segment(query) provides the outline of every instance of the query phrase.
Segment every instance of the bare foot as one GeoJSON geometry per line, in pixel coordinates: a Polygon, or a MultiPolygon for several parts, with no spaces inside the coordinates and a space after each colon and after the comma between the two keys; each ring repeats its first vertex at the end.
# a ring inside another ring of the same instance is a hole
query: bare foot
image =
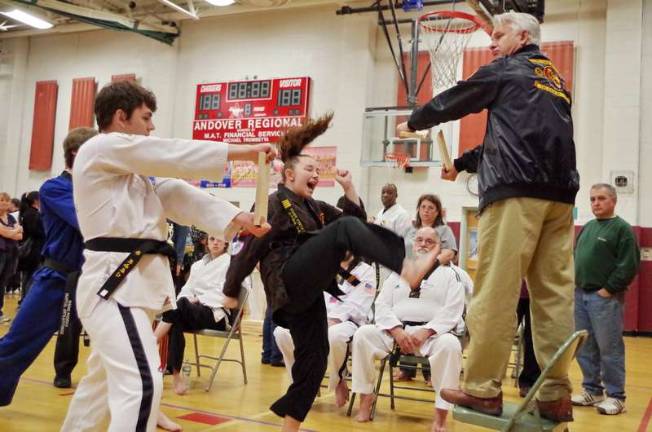
{"type": "Polygon", "coordinates": [[[371,412],[373,404],[375,397],[373,394],[360,394],[360,405],[358,414],[356,417],[356,421],[361,422],[367,422],[371,420],[371,412]]]}
{"type": "Polygon", "coordinates": [[[174,371],[173,374],[173,382],[174,390],[177,395],[184,395],[188,390],[188,386],[185,381],[183,377],[178,371],[174,371]]]}
{"type": "Polygon", "coordinates": [[[290,416],[286,415],[284,418],[284,420],[283,424],[281,428],[281,432],[295,432],[299,431],[300,426],[301,422],[297,420],[290,416]]]}
{"type": "Polygon", "coordinates": [[[336,407],[343,407],[349,399],[349,390],[346,381],[342,379],[337,385],[335,390],[336,398],[336,407]]]}
{"type": "Polygon", "coordinates": [[[432,425],[431,432],[447,432],[446,423],[446,418],[449,410],[447,410],[436,408],[435,411],[435,418],[432,425]]]}
{"type": "Polygon", "coordinates": [[[182,427],[174,422],[161,411],[159,411],[157,419],[157,426],[167,431],[178,432],[182,431],[182,427]]]}
{"type": "Polygon", "coordinates": [[[432,269],[434,265],[440,250],[438,246],[426,254],[421,255],[413,259],[405,259],[403,263],[403,269],[402,267],[401,277],[407,281],[412,288],[419,286],[426,273],[432,269]]]}
{"type": "Polygon", "coordinates": [[[394,372],[393,379],[396,382],[405,382],[412,381],[412,377],[411,377],[405,372],[399,369],[394,372]]]}

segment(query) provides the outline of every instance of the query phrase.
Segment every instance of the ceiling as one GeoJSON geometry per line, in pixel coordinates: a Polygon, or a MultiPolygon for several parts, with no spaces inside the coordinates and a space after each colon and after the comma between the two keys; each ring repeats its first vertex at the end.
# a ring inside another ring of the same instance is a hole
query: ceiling
{"type": "Polygon", "coordinates": [[[236,0],[234,5],[224,7],[214,6],[203,0],[28,0],[0,0],[0,12],[18,8],[42,18],[55,25],[50,30],[38,30],[0,14],[0,38],[25,36],[58,32],[68,32],[92,29],[92,23],[80,24],[79,16],[93,19],[117,21],[128,27],[136,25],[141,29],[168,31],[173,32],[181,20],[206,18],[210,16],[257,12],[279,8],[283,9],[332,5],[334,10],[343,4],[367,4],[368,0],[337,1],[333,0],[236,0]],[[172,5],[178,5],[177,9],[172,5]]]}

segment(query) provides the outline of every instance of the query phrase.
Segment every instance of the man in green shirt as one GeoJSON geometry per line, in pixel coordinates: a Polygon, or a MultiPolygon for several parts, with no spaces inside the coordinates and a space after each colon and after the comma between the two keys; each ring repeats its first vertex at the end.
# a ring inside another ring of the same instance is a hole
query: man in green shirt
{"type": "Polygon", "coordinates": [[[615,415],[625,411],[625,360],[623,336],[623,316],[625,291],[638,272],[640,252],[630,224],[614,214],[617,199],[616,190],[612,185],[599,183],[592,186],[590,196],[592,211],[596,218],[585,225],[577,238],[575,250],[575,271],[576,275],[575,312],[576,330],[585,329],[589,331],[590,336],[578,353],[577,359],[583,374],[583,394],[572,396],[572,404],[580,406],[595,406],[600,414],[615,415]],[[606,388],[606,400],[603,393],[606,388]]]}

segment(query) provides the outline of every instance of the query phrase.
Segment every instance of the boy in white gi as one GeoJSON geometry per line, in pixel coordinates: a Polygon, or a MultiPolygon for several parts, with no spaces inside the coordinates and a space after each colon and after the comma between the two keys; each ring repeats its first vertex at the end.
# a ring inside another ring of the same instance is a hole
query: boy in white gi
{"type": "MultiPolygon", "coordinates": [[[[348,399],[349,390],[347,384],[342,375],[345,370],[349,349],[348,345],[357,329],[368,322],[368,318],[376,291],[376,275],[373,267],[348,253],[345,260],[340,264],[343,271],[339,273],[342,279],[338,284],[339,289],[345,294],[337,298],[325,291],[324,298],[326,304],[328,324],[329,353],[328,357],[329,391],[336,391],[336,406],[343,407],[348,399]]],[[[275,327],[274,336],[278,346],[283,355],[284,362],[290,376],[292,378],[292,367],[294,363],[294,344],[289,330],[282,327],[275,327]]]]}
{"type": "Polygon", "coordinates": [[[149,176],[220,180],[228,159],[257,160],[257,152],[265,152],[270,160],[275,154],[270,145],[234,146],[216,142],[153,138],[148,136],[153,129],[152,115],[156,108],[156,97],[138,84],[124,81],[107,85],[96,95],[95,110],[100,134],[86,142],[76,157],[73,173],[74,198],[80,229],[85,241],[84,262],[76,296],[78,316],[93,342],[86,375],[79,384],[62,427],[63,431],[82,431],[97,428],[109,413],[111,419],[108,431],[155,431],[162,387],[162,376],[158,370],[159,356],[151,324],[155,312],[176,307],[175,296],[167,255],[173,253],[167,243],[167,218],[184,225],[195,225],[208,232],[229,235],[243,228],[258,236],[263,235],[270,229],[268,225],[257,228],[253,225],[253,215],[191,186],[185,181],[173,179],[150,181],[149,176]]]}
{"type": "MultiPolygon", "coordinates": [[[[432,432],[444,432],[446,428],[446,416],[452,405],[441,398],[439,394],[441,388],[454,388],[458,386],[462,359],[462,348],[458,336],[464,329],[463,317],[465,302],[465,290],[460,278],[451,266],[439,266],[423,279],[421,285],[412,290],[395,272],[387,279],[376,301],[375,325],[364,325],[355,333],[352,344],[352,391],[360,395],[360,410],[356,420],[364,422],[369,420],[374,397],[373,390],[375,379],[374,359],[384,358],[391,352],[395,343],[400,347],[402,353],[429,357],[433,386],[437,394],[435,404],[435,419],[432,432]]],[[[439,248],[440,241],[433,227],[424,227],[418,230],[413,248],[416,256],[439,248]]]]}

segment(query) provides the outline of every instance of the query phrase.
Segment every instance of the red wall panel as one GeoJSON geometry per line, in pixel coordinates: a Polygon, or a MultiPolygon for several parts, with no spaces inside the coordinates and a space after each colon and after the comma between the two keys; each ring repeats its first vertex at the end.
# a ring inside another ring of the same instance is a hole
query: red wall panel
{"type": "MultiPolygon", "coordinates": [[[[556,42],[546,42],[541,45],[542,52],[551,59],[566,82],[566,87],[572,94],[573,84],[574,52],[574,46],[572,41],[560,41],[556,42]]],[[[469,115],[462,119],[460,125],[460,137],[459,154],[482,143],[486,128],[487,113],[486,110],[480,113],[469,115]]],[[[467,79],[470,76],[480,67],[492,61],[493,57],[488,48],[469,48],[464,51],[463,58],[463,79],[467,79]]]]}
{"type": "MultiPolygon", "coordinates": [[[[638,307],[637,311],[638,319],[638,330],[642,332],[652,332],[652,261],[642,261],[638,278],[638,307]]],[[[640,247],[652,247],[652,228],[648,227],[641,227],[640,232],[640,247]]]]}
{"type": "MultiPolygon", "coordinates": [[[[460,134],[458,154],[459,155],[468,150],[473,148],[482,143],[486,129],[487,111],[483,110],[482,112],[465,116],[460,121],[460,134]]],[[[462,75],[462,79],[468,79],[481,66],[489,63],[493,60],[493,56],[488,48],[470,48],[465,50],[463,54],[462,75]]]]}
{"type": "Polygon", "coordinates": [[[94,77],[89,78],[81,78],[73,79],[73,83],[71,101],[71,108],[69,126],[69,130],[79,127],[93,127],[94,106],[97,84],[94,77]]]}
{"type": "Polygon", "coordinates": [[[56,81],[37,81],[36,85],[34,111],[29,166],[29,170],[44,171],[51,169],[54,136],[58,85],[56,81]]]}
{"type": "Polygon", "coordinates": [[[111,82],[126,81],[136,81],[136,75],[133,73],[129,73],[131,74],[126,74],[112,75],[111,80],[111,82]]]}

